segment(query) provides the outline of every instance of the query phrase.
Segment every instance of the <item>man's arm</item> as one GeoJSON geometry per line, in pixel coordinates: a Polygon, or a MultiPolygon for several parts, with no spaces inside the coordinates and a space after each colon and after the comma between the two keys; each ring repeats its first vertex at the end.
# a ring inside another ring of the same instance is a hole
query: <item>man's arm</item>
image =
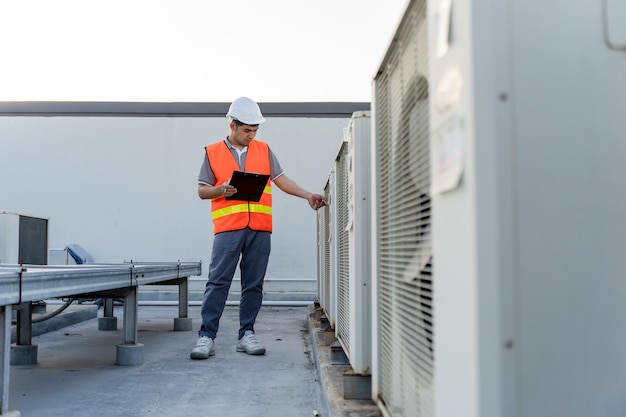
{"type": "Polygon", "coordinates": [[[288,194],[303,198],[307,200],[311,208],[315,210],[319,209],[327,204],[326,198],[319,194],[314,194],[306,190],[301,187],[294,181],[283,174],[274,180],[274,184],[280,189],[288,194]]]}
{"type": "Polygon", "coordinates": [[[224,184],[220,185],[212,186],[208,184],[200,183],[198,185],[198,194],[201,199],[213,199],[224,196],[231,196],[235,194],[237,190],[232,186],[225,182],[224,184]]]}

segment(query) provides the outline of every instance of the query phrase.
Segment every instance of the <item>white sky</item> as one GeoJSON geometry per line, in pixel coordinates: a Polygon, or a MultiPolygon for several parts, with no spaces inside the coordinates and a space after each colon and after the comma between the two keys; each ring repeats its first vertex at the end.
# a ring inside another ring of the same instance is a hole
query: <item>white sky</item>
{"type": "Polygon", "coordinates": [[[312,3],[296,0],[5,0],[0,2],[0,101],[144,101],[167,102],[228,102],[243,94],[261,102],[327,101],[370,101],[372,79],[389,45],[407,5],[408,0],[318,0],[312,3]]]}

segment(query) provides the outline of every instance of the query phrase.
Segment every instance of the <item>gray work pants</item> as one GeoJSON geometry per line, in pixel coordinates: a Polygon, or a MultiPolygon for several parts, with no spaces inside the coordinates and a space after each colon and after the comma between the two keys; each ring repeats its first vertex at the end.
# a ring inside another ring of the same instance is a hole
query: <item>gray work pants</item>
{"type": "Polygon", "coordinates": [[[241,294],[239,312],[240,321],[239,338],[243,337],[245,330],[254,330],[254,324],[262,303],[263,293],[263,283],[269,259],[271,244],[271,232],[255,231],[247,228],[241,230],[218,233],[214,239],[208,277],[208,281],[206,285],[201,309],[202,323],[198,336],[205,336],[214,339],[217,334],[220,320],[238,262],[241,273],[241,294]]]}

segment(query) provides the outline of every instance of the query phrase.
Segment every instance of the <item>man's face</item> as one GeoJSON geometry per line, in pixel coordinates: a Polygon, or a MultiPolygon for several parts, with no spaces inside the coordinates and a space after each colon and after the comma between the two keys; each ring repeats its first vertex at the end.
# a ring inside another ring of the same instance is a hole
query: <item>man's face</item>
{"type": "Polygon", "coordinates": [[[230,124],[231,132],[230,139],[232,144],[237,147],[243,147],[248,146],[250,142],[254,139],[259,126],[243,125],[238,126],[233,120],[230,124]]]}

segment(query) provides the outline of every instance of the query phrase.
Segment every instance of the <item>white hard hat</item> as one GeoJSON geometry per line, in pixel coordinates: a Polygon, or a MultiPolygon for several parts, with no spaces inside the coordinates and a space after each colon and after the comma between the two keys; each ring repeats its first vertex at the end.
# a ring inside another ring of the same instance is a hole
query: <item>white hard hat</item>
{"type": "Polygon", "coordinates": [[[257,103],[253,100],[247,97],[240,97],[233,101],[226,116],[248,125],[257,125],[265,122],[265,118],[263,116],[257,103]]]}

